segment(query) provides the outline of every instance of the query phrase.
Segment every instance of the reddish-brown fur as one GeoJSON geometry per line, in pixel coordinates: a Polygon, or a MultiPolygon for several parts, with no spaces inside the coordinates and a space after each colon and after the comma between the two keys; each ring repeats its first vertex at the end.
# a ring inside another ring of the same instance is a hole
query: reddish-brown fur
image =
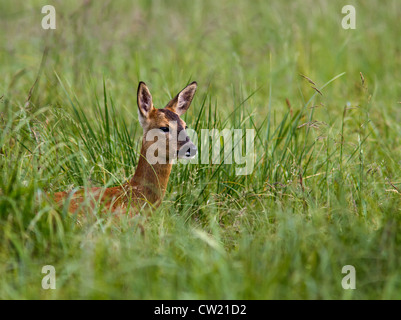
{"type": "Polygon", "coordinates": [[[82,189],[74,193],[68,192],[59,192],[54,194],[54,199],[57,203],[61,203],[69,199],[69,212],[77,212],[86,200],[92,206],[98,203],[105,208],[114,212],[126,212],[128,208],[136,212],[140,211],[145,208],[155,208],[159,206],[165,194],[172,166],[169,160],[166,164],[158,163],[151,165],[146,157],[146,150],[154,143],[145,139],[147,132],[152,129],[170,128],[168,135],[166,132],[167,154],[171,152],[177,156],[180,148],[188,148],[189,156],[196,152],[196,148],[186,135],[186,141],[181,142],[176,140],[170,145],[168,138],[169,134],[174,130],[179,133],[186,128],[186,124],[180,117],[189,107],[196,89],[195,81],[183,89],[175,98],[170,101],[164,109],[158,109],[154,108],[151,95],[145,84],[141,82],[138,87],[138,111],[139,119],[143,128],[143,135],[141,153],[135,173],[131,179],[124,185],[108,188],[92,188],[86,192],[82,189]],[[175,121],[176,125],[172,126],[172,121],[175,121]]]}

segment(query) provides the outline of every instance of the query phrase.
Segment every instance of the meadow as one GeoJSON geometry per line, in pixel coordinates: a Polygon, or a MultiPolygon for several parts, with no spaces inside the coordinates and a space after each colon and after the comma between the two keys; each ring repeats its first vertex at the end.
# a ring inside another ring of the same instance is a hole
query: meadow
{"type": "Polygon", "coordinates": [[[401,82],[400,1],[287,1],[183,1],[12,1],[0,2],[0,299],[401,299],[401,82]],[[174,164],[164,203],[150,216],[116,217],[97,208],[87,212],[87,219],[82,219],[55,205],[46,195],[85,186],[114,186],[124,183],[133,173],[137,164],[142,132],[137,116],[136,91],[139,81],[145,81],[151,90],[156,108],[161,108],[189,82],[198,81],[198,91],[183,120],[198,133],[201,129],[255,129],[255,167],[249,175],[236,175],[234,164],[174,164]],[[42,30],[42,5],[53,4],[57,13],[57,29],[42,30]],[[57,273],[57,289],[42,290],[42,268],[45,264],[54,266],[57,273]],[[342,6],[355,5],[357,17],[356,30],[342,28],[342,6]],[[344,265],[353,265],[356,271],[356,290],[346,290],[341,285],[344,265]]]}

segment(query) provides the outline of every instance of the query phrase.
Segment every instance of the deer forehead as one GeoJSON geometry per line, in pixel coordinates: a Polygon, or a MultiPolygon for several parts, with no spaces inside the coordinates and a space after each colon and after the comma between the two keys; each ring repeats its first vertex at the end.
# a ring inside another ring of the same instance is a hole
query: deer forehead
{"type": "Polygon", "coordinates": [[[165,109],[155,109],[155,113],[152,118],[157,124],[158,125],[162,126],[171,127],[172,129],[176,129],[179,131],[185,128],[186,127],[186,123],[175,113],[169,110],[165,109]]]}

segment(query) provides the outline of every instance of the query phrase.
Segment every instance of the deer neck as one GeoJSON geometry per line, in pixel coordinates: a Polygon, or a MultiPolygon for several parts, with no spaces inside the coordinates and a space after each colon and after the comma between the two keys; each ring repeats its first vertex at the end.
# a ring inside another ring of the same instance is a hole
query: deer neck
{"type": "Polygon", "coordinates": [[[138,188],[148,200],[153,203],[161,201],[164,196],[167,186],[172,167],[172,163],[162,164],[158,163],[154,164],[150,164],[146,157],[146,148],[142,142],[141,153],[135,173],[130,182],[131,185],[138,188]]]}

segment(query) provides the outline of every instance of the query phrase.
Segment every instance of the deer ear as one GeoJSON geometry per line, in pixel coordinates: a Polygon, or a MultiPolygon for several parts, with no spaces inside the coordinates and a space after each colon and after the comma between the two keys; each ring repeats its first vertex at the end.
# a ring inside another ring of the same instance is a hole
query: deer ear
{"type": "Polygon", "coordinates": [[[192,83],[185,87],[175,98],[171,100],[167,106],[165,108],[169,109],[174,112],[180,116],[185,113],[188,109],[191,103],[195,93],[196,92],[197,84],[196,82],[192,82],[192,83]]]}
{"type": "Polygon", "coordinates": [[[152,97],[149,90],[144,82],[140,82],[138,87],[137,98],[138,110],[139,120],[139,122],[140,120],[142,127],[144,123],[148,118],[150,113],[154,107],[153,106],[152,97]]]}

